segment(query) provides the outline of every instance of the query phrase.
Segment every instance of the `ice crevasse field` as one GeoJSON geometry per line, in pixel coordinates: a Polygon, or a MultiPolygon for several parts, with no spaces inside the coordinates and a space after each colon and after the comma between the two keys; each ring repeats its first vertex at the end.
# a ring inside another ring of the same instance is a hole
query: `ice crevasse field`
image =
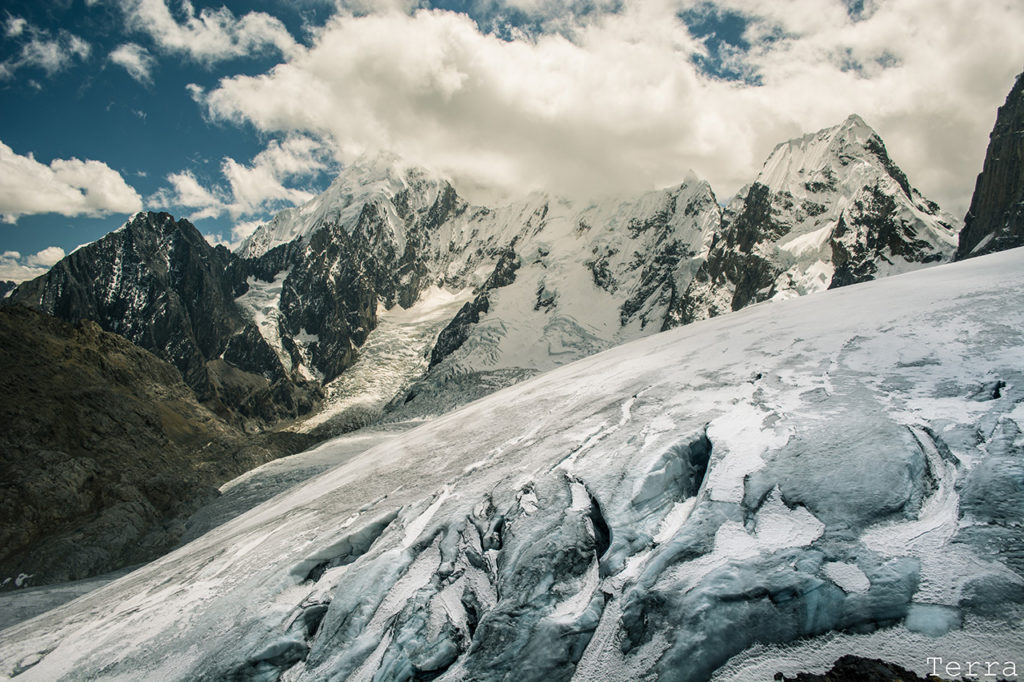
{"type": "Polygon", "coordinates": [[[1007,252],[781,302],[771,302],[633,342],[540,375],[403,433],[368,439],[363,451],[346,435],[289,462],[344,452],[337,465],[133,573],[46,614],[7,629],[0,635],[0,676],[21,679],[340,679],[733,680],[771,679],[774,673],[822,672],[844,653],[881,658],[925,674],[929,659],[1024,662],[1024,308],[1024,248],[1007,252]]]}

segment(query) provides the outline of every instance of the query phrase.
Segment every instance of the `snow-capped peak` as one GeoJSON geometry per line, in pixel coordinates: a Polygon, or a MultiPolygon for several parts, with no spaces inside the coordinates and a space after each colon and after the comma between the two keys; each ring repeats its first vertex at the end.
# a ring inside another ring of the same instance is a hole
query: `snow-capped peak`
{"type": "Polygon", "coordinates": [[[873,129],[857,114],[851,114],[843,123],[781,143],[774,148],[755,181],[775,191],[787,189],[797,176],[808,176],[848,166],[855,159],[866,164],[877,153],[876,149],[884,149],[881,139],[873,129]],[[865,150],[873,153],[864,154],[865,150]]]}
{"type": "Polygon", "coordinates": [[[269,222],[261,226],[237,248],[237,254],[247,258],[257,257],[277,246],[311,234],[326,224],[333,223],[341,225],[348,230],[355,224],[365,204],[379,198],[390,201],[405,190],[414,190],[407,195],[416,202],[415,208],[433,203],[446,181],[440,176],[425,169],[405,164],[398,156],[388,153],[361,156],[344,168],[326,190],[303,205],[282,211],[269,222]]]}

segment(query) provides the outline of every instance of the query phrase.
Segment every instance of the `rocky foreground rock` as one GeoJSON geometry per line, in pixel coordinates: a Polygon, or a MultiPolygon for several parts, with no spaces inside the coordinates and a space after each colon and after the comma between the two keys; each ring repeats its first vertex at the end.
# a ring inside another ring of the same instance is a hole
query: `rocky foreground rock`
{"type": "Polygon", "coordinates": [[[216,494],[216,486],[264,462],[308,445],[308,437],[280,432],[249,437],[201,405],[174,367],[117,335],[103,332],[94,321],[73,325],[19,306],[0,307],[0,479],[0,583],[3,589],[83,578],[155,558],[176,545],[184,529],[180,517],[216,494]]]}

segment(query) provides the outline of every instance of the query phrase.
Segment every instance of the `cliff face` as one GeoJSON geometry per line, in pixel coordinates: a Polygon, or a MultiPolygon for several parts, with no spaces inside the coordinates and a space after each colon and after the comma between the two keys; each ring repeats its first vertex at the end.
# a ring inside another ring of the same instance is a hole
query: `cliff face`
{"type": "Polygon", "coordinates": [[[308,412],[319,397],[319,387],[288,371],[257,329],[258,320],[235,301],[248,292],[258,296],[261,286],[259,264],[246,263],[222,247],[212,247],[192,224],[163,213],[138,213],[122,227],[68,255],[43,276],[19,285],[11,294],[10,300],[68,321],[93,320],[105,330],[120,335],[175,366],[201,401],[221,416],[254,429],[308,412]]]}
{"type": "Polygon", "coordinates": [[[40,584],[82,578],[152,559],[175,546],[184,528],[176,519],[213,495],[220,483],[273,458],[302,448],[294,434],[268,434],[255,438],[246,436],[199,404],[174,367],[92,322],[73,325],[19,306],[0,307],[0,486],[0,590],[20,584],[40,584]]]}
{"type": "Polygon", "coordinates": [[[999,108],[982,171],[978,177],[970,208],[965,218],[964,226],[960,233],[956,259],[962,259],[1024,245],[1024,72],[1018,77],[1003,106],[999,108]]]}

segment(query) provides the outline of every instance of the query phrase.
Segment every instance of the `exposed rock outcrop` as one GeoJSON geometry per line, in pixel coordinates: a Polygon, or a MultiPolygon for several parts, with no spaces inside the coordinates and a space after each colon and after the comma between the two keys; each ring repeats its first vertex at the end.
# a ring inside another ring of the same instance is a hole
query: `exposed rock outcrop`
{"type": "Polygon", "coordinates": [[[152,559],[176,545],[183,529],[179,518],[215,494],[217,485],[268,460],[309,446],[309,437],[285,433],[247,436],[198,403],[176,368],[89,320],[73,325],[19,306],[0,307],[0,486],[0,589],[83,578],[152,559]]]}
{"type": "Polygon", "coordinates": [[[1024,245],[1024,73],[1017,78],[1003,106],[999,108],[982,171],[978,176],[972,201],[961,231],[956,256],[958,260],[1024,245]]]}

